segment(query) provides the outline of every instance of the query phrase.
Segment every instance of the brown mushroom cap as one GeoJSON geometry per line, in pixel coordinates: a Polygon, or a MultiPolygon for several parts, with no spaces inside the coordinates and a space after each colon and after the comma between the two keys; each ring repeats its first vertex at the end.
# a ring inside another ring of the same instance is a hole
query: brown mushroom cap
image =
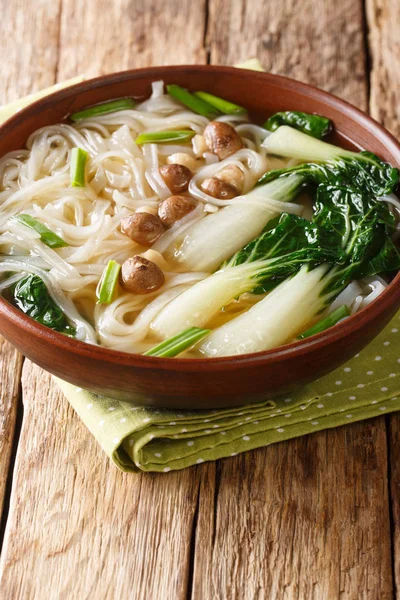
{"type": "Polygon", "coordinates": [[[150,246],[164,233],[165,229],[159,217],[147,212],[136,212],[138,213],[133,213],[121,219],[121,231],[134,241],[144,246],[150,246]]]}
{"type": "Polygon", "coordinates": [[[233,154],[243,147],[243,144],[241,138],[233,127],[227,123],[216,121],[211,121],[206,127],[203,134],[206,142],[211,151],[218,156],[219,159],[222,160],[233,154]]]}
{"type": "Polygon", "coordinates": [[[126,291],[141,295],[150,293],[159,289],[164,283],[165,279],[162,270],[153,262],[143,257],[137,255],[128,259],[122,264],[121,271],[121,285],[126,291]]]}
{"type": "Polygon", "coordinates": [[[234,198],[238,195],[238,191],[236,187],[226,182],[222,181],[216,177],[212,177],[210,178],[206,178],[201,185],[202,190],[209,195],[215,198],[226,200],[234,198]]]}
{"type": "Polygon", "coordinates": [[[165,182],[170,191],[174,194],[179,194],[187,191],[190,180],[193,175],[191,171],[186,166],[179,164],[175,163],[160,167],[159,171],[165,182]]]}
{"type": "Polygon", "coordinates": [[[191,212],[195,208],[197,204],[195,200],[189,197],[178,195],[173,195],[161,202],[158,208],[158,215],[165,227],[170,227],[175,223],[191,212]]]}

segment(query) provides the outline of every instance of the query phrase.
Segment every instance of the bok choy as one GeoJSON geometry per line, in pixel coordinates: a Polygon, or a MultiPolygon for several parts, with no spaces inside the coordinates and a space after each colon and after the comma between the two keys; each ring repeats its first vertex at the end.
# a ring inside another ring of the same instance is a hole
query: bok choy
{"type": "Polygon", "coordinates": [[[152,325],[153,332],[159,337],[164,338],[175,334],[187,327],[201,327],[209,322],[218,311],[232,300],[245,292],[264,293],[271,290],[282,281],[299,270],[305,263],[312,267],[324,262],[334,263],[342,259],[343,254],[336,238],[331,237],[329,230],[315,225],[300,217],[284,213],[280,218],[275,219],[266,231],[238,252],[215,273],[192,286],[169,303],[158,315],[152,325]]]}
{"type": "Polygon", "coordinates": [[[394,218],[385,204],[378,202],[367,192],[344,185],[319,184],[316,195],[313,224],[329,231],[333,250],[336,242],[338,249],[335,264],[330,259],[315,268],[305,264],[295,276],[284,280],[272,292],[246,312],[215,330],[200,347],[200,351],[208,357],[257,352],[273,348],[291,340],[303,330],[314,316],[323,312],[330,302],[354,279],[400,268],[400,255],[391,238],[394,231],[394,218]]]}
{"type": "Polygon", "coordinates": [[[70,336],[75,336],[76,330],[69,323],[66,316],[61,309],[51,297],[42,279],[36,275],[30,274],[20,279],[10,290],[12,302],[24,313],[38,322],[52,329],[70,336]]]}
{"type": "Polygon", "coordinates": [[[358,153],[347,150],[314,138],[288,126],[282,126],[264,140],[263,145],[269,153],[285,157],[289,157],[312,162],[285,169],[267,172],[259,181],[259,185],[264,184],[281,177],[285,177],[295,173],[302,176],[305,182],[313,184],[328,183],[336,184],[340,183],[355,186],[364,192],[369,193],[376,197],[391,193],[399,183],[399,171],[372,153],[364,151],[358,153]]]}
{"type": "Polygon", "coordinates": [[[281,203],[290,201],[297,195],[303,183],[303,178],[295,173],[292,177],[282,178],[255,189],[215,213],[209,215],[192,225],[184,232],[184,236],[180,244],[168,249],[167,257],[177,263],[182,269],[189,270],[206,271],[210,272],[216,269],[223,262],[261,233],[267,223],[285,210],[281,203]]]}
{"type": "Polygon", "coordinates": [[[331,129],[331,123],[328,118],[315,114],[311,114],[295,111],[285,111],[276,113],[269,118],[264,125],[266,129],[272,132],[279,128],[280,126],[285,125],[289,126],[315,138],[320,139],[329,133],[331,129]]]}

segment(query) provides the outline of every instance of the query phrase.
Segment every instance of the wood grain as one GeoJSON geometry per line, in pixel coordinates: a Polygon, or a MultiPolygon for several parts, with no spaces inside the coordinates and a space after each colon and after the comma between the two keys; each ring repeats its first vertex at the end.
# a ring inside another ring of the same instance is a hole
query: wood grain
{"type": "Polygon", "coordinates": [[[24,0],[0,0],[1,19],[0,24],[1,82],[1,103],[9,102],[27,94],[49,86],[54,83],[57,64],[57,49],[59,33],[59,21],[61,5],[61,0],[37,0],[31,2],[24,0]]]}
{"type": "Polygon", "coordinates": [[[399,139],[400,133],[400,111],[399,94],[400,72],[400,42],[399,37],[400,15],[400,3],[396,0],[366,0],[369,32],[369,42],[372,71],[371,69],[370,110],[372,116],[380,122],[399,139]]]}
{"type": "Polygon", "coordinates": [[[6,485],[10,464],[11,453],[15,430],[16,419],[20,382],[20,378],[22,367],[22,356],[7,342],[0,335],[0,517],[2,514],[6,485]]]}
{"type": "MultiPolygon", "coordinates": [[[[385,421],[381,418],[370,422],[308,436],[219,463],[215,478],[212,465],[205,474],[201,486],[196,540],[192,596],[194,600],[209,598],[250,599],[333,598],[392,598],[392,585],[385,421]]],[[[299,11],[297,2],[289,0],[279,3],[258,3],[234,2],[231,11],[223,11],[224,0],[211,0],[208,38],[212,62],[229,63],[257,54],[267,69],[318,85],[366,109],[368,88],[364,48],[361,3],[344,0],[334,4],[306,0],[299,11]],[[234,43],[242,31],[253,31],[239,44],[234,43]]]]}
{"type": "MultiPolygon", "coordinates": [[[[398,97],[400,86],[400,42],[398,33],[400,20],[400,3],[396,0],[366,0],[369,35],[369,42],[371,65],[370,111],[373,117],[382,123],[399,139],[400,133],[400,106],[398,97]]],[[[390,468],[390,496],[392,520],[392,534],[394,575],[396,596],[400,595],[400,466],[399,462],[400,450],[400,416],[396,414],[387,418],[388,424],[388,445],[390,468]]]]}
{"type": "Polygon", "coordinates": [[[385,443],[385,429],[374,422],[320,433],[260,451],[248,453],[219,463],[217,493],[214,497],[211,483],[204,478],[201,489],[196,543],[193,600],[208,598],[250,599],[257,598],[303,598],[318,600],[324,598],[391,598],[389,526],[387,507],[387,493],[385,443]]]}
{"type": "Polygon", "coordinates": [[[209,25],[207,39],[212,62],[216,64],[233,64],[251,57],[258,57],[265,70],[294,78],[320,87],[341,97],[358,106],[367,106],[367,93],[361,0],[329,2],[322,0],[302,0],[301,5],[295,0],[249,2],[242,0],[228,3],[224,0],[210,0],[209,11],[209,25]]]}
{"type": "Polygon", "coordinates": [[[66,79],[72,76],[84,74],[88,77],[127,69],[138,68],[152,65],[179,64],[205,62],[206,55],[204,47],[205,7],[205,0],[192,1],[188,0],[168,0],[168,8],[161,0],[113,0],[89,0],[86,4],[83,12],[81,0],[68,0],[63,3],[61,22],[60,53],[58,74],[60,79],[66,79]]]}
{"type": "Polygon", "coordinates": [[[192,527],[197,504],[199,480],[197,469],[186,470],[165,476],[123,474],[112,465],[47,374],[26,360],[23,371],[23,392],[25,413],[14,478],[11,502],[12,510],[9,518],[1,567],[2,575],[0,583],[3,598],[112,599],[119,597],[140,599],[157,598],[186,599],[189,569],[192,527]]]}

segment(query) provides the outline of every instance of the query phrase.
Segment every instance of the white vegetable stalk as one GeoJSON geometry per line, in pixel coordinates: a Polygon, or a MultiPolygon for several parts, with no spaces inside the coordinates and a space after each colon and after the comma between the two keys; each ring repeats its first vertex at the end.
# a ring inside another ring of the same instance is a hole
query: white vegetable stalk
{"type": "Polygon", "coordinates": [[[300,175],[294,174],[286,178],[278,179],[263,186],[257,187],[243,197],[241,202],[234,201],[228,206],[221,209],[216,213],[210,214],[185,231],[185,236],[182,242],[169,249],[166,256],[184,270],[197,271],[212,271],[261,233],[268,221],[280,214],[285,209],[270,200],[289,201],[303,179],[300,175]]]}
{"type": "Polygon", "coordinates": [[[269,154],[274,154],[285,157],[289,157],[307,161],[331,161],[346,157],[351,158],[355,158],[356,154],[310,136],[288,126],[280,126],[276,131],[266,138],[262,144],[269,154]]]}
{"type": "Polygon", "coordinates": [[[261,266],[266,266],[270,261],[256,261],[251,263],[224,269],[195,284],[171,301],[157,316],[150,327],[158,338],[163,339],[170,337],[190,327],[202,327],[207,324],[214,315],[224,306],[237,296],[253,289],[257,283],[253,277],[259,271],[261,266]]]}
{"type": "Polygon", "coordinates": [[[327,282],[322,278],[330,267],[322,265],[310,271],[306,265],[293,277],[286,280],[278,286],[266,297],[244,313],[215,330],[206,338],[199,348],[200,352],[207,357],[215,357],[246,354],[268,350],[286,343],[307,327],[310,321],[325,305],[325,299],[320,295],[327,282]]]}

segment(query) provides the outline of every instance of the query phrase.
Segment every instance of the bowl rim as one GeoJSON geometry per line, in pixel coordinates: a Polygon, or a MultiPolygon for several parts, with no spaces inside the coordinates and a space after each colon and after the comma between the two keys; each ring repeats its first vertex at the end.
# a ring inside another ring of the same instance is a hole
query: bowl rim
{"type": "MultiPolygon", "coordinates": [[[[322,349],[362,328],[369,322],[395,304],[400,304],[400,270],[384,291],[365,308],[325,331],[305,339],[264,351],[239,355],[209,358],[168,358],[152,357],[115,350],[105,347],[84,342],[57,332],[37,322],[20,311],[0,295],[0,316],[7,319],[30,336],[39,338],[55,347],[103,362],[146,369],[172,370],[186,372],[197,371],[200,367],[212,371],[229,370],[265,362],[273,363],[303,355],[316,346],[322,349]]],[[[350,117],[368,130],[373,137],[383,139],[390,153],[398,154],[400,164],[400,144],[391,133],[371,117],[346,101],[316,87],[285,76],[234,67],[207,65],[168,65],[162,66],[127,70],[100,76],[64,88],[40,99],[23,108],[0,125],[0,135],[10,135],[15,124],[38,110],[42,111],[48,109],[58,101],[74,96],[75,92],[86,92],[97,88],[151,76],[165,78],[169,72],[200,72],[223,73],[237,77],[267,80],[272,83],[277,83],[282,89],[299,91],[327,105],[337,109],[346,117],[350,117]]]]}

